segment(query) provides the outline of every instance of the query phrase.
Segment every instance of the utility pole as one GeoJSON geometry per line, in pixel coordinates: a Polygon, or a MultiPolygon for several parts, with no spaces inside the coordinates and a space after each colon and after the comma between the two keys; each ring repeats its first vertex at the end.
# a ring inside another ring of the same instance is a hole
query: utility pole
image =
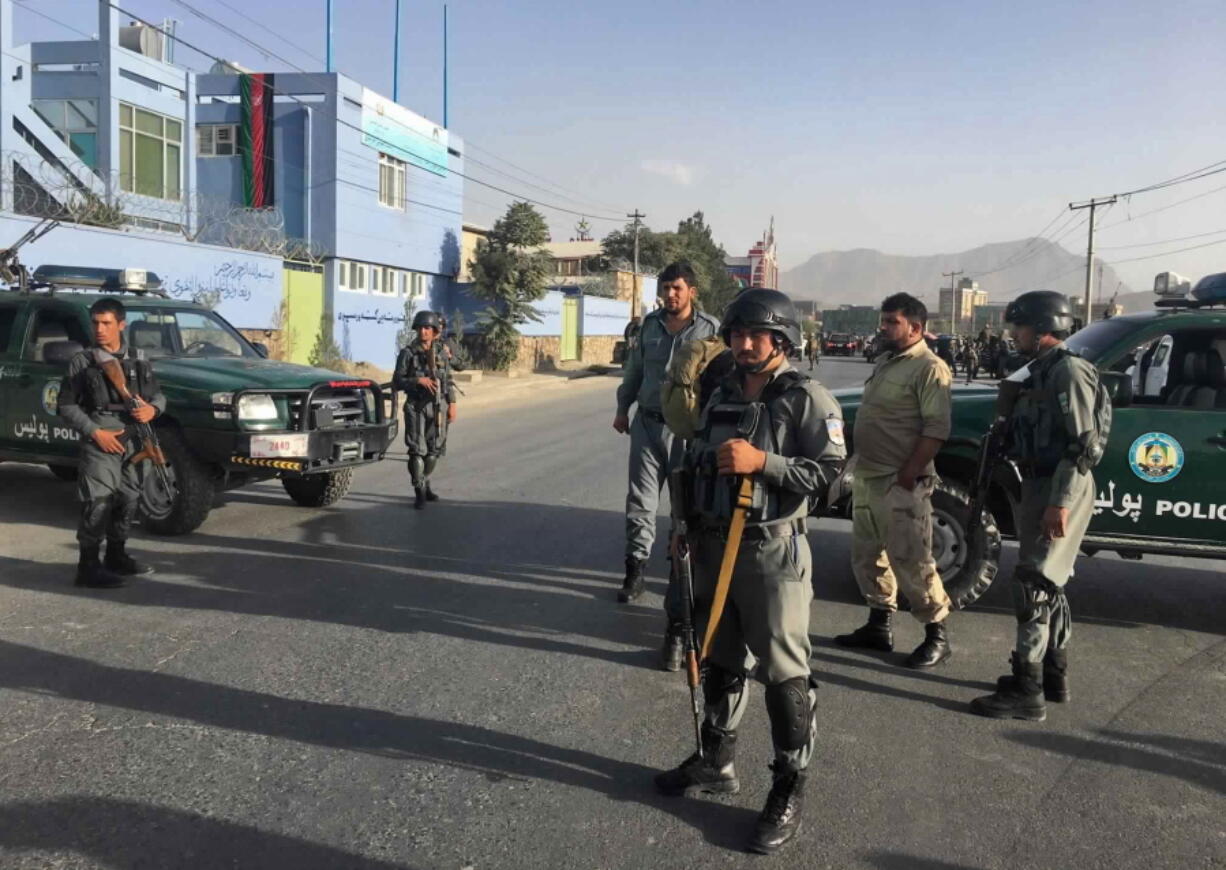
{"type": "Polygon", "coordinates": [[[1117,197],[1113,196],[1095,199],[1080,203],[1069,203],[1070,210],[1090,209],[1085,277],[1084,304],[1084,324],[1089,325],[1092,320],[1092,307],[1093,261],[1095,218],[1096,208],[1101,205],[1110,205],[1116,203],[1117,197]]]}
{"type": "Polygon", "coordinates": [[[646,216],[636,208],[635,212],[626,216],[633,219],[634,233],[633,267],[634,275],[633,279],[634,293],[631,313],[634,317],[640,313],[641,301],[641,287],[639,275],[639,240],[642,221],[646,216]]]}
{"type": "Polygon", "coordinates": [[[957,303],[958,302],[956,290],[956,278],[964,274],[964,270],[959,270],[948,273],[942,273],[942,277],[949,277],[951,282],[950,289],[951,297],[950,301],[951,317],[951,327],[956,334],[959,330],[961,318],[960,307],[957,303]]]}

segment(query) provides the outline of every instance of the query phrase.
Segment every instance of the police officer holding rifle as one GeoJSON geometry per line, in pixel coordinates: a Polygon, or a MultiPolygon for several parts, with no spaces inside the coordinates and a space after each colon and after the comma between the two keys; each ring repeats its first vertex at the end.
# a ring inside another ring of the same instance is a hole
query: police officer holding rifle
{"type": "Polygon", "coordinates": [[[62,382],[58,400],[58,414],[84,436],[79,467],[78,487],[82,508],[77,537],[81,549],[75,585],[98,588],[122,587],[126,577],[153,573],[151,568],[135,561],[126,551],[126,542],[138,510],[143,480],[141,468],[146,457],[159,466],[165,464],[149,424],[165,410],[166,402],[148,361],[125,341],[126,313],[123,303],[110,297],[96,301],[90,308],[94,345],[73,357],[62,382]],[[99,558],[104,536],[106,541],[105,562],[99,558]]]}
{"type": "Polygon", "coordinates": [[[827,487],[839,475],[845,454],[840,406],[823,386],[790,367],[786,354],[802,341],[798,319],[789,297],[774,290],[753,289],[742,292],[728,307],[719,331],[732,351],[736,368],[712,394],[685,457],[685,481],[673,484],[688,493],[681,510],[688,534],[674,543],[674,553],[693,560],[693,633],[687,643],[690,653],[698,643],[704,704],[697,736],[698,750],[679,766],[656,776],[657,789],[669,796],[738,792],[740,786],[733,765],[737,728],[748,703],[746,678],[756,658],[756,676],[764,685],[775,750],[773,786],[746,847],[754,852],[773,853],[798,832],[806,769],[813,753],[816,724],[816,692],[810,671],[809,610],[812,597],[810,550],[804,533],[812,499],[824,499],[827,487]]]}
{"type": "Polygon", "coordinates": [[[1050,290],[1024,293],[1006,307],[1006,316],[1020,352],[1032,361],[1002,385],[1002,402],[996,415],[1003,427],[1004,453],[1016,462],[1023,479],[1018,516],[1019,555],[1014,574],[1014,601],[1018,627],[1010,674],[999,678],[995,693],[972,700],[971,711],[987,717],[1044,721],[1047,701],[1062,702],[1069,700],[1067,646],[1071,633],[1071,615],[1064,589],[1072,575],[1075,560],[1093,513],[1094,483],[1091,471],[1102,456],[1111,425],[1111,405],[1094,366],[1063,345],[1074,326],[1074,318],[1067,298],[1050,290]],[[1021,384],[1015,404],[1009,401],[1009,385],[1021,384]]]}

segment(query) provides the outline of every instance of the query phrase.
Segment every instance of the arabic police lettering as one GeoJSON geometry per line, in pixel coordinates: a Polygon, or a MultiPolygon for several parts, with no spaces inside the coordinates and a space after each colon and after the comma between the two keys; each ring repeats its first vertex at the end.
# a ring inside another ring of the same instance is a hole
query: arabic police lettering
{"type": "Polygon", "coordinates": [[[1128,517],[1135,523],[1139,520],[1143,507],[1143,497],[1139,494],[1126,493],[1122,495],[1119,509],[1115,505],[1115,494],[1116,484],[1113,480],[1108,482],[1107,498],[1100,490],[1094,502],[1094,516],[1100,515],[1104,510],[1110,510],[1117,517],[1128,517]]]}
{"type": "Polygon", "coordinates": [[[80,433],[70,427],[49,425],[46,421],[40,421],[33,414],[28,422],[14,423],[13,431],[16,438],[35,440],[49,444],[51,440],[80,441],[80,433]]]}
{"type": "Polygon", "coordinates": [[[1159,499],[1156,508],[1156,516],[1168,514],[1181,519],[1219,520],[1226,521],[1226,504],[1203,504],[1199,502],[1190,503],[1185,501],[1175,502],[1159,499]]]}

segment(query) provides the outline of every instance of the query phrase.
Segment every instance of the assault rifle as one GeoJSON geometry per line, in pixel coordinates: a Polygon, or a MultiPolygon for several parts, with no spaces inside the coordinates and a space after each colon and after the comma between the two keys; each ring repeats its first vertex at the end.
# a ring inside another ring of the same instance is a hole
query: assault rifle
{"type": "Polygon", "coordinates": [[[683,591],[682,630],[686,680],[689,689],[698,755],[703,753],[701,735],[701,709],[698,692],[700,681],[697,638],[693,615],[694,609],[694,593],[690,557],[687,540],[688,489],[686,485],[686,471],[680,467],[669,473],[670,502],[672,507],[673,535],[672,570],[683,591]]]}
{"type": "Polygon", "coordinates": [[[1021,390],[1027,369],[1021,369],[1021,379],[1016,374],[1000,382],[992,423],[981,442],[969,509],[970,513],[965,529],[967,548],[971,547],[981,524],[981,516],[985,508],[990,487],[997,467],[1005,461],[1009,421],[1021,390]]]}
{"type": "Polygon", "coordinates": [[[30,290],[30,282],[29,269],[18,259],[18,252],[21,247],[37,240],[61,224],[58,220],[44,218],[24,234],[11,246],[0,251],[0,281],[23,292],[30,290]]]}
{"type": "MultiPolygon", "coordinates": [[[[148,423],[135,422],[136,433],[141,442],[141,449],[130,458],[129,462],[135,465],[147,460],[151,462],[155,476],[163,491],[163,495],[168,501],[173,495],[172,485],[167,468],[168,464],[153,427],[148,423]]],[[[101,348],[95,348],[92,352],[94,362],[101,370],[107,380],[120,396],[126,406],[131,410],[148,404],[129,390],[124,372],[119,360],[101,348]]]]}

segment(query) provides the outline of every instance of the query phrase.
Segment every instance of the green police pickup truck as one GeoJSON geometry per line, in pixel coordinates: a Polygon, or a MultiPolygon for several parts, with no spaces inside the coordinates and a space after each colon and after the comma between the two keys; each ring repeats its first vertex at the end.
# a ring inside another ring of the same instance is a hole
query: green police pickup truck
{"type": "MultiPolygon", "coordinates": [[[[1149,554],[1226,559],[1226,332],[1226,273],[1206,276],[1194,287],[1174,273],[1162,273],[1155,281],[1156,309],[1096,322],[1072,335],[1066,344],[1097,366],[1113,399],[1113,421],[1108,449],[1093,473],[1097,492],[1094,515],[1082,548],[1086,554],[1110,550],[1132,560],[1149,554]]],[[[996,469],[987,497],[983,523],[971,542],[965,538],[980,443],[991,422],[997,390],[986,386],[954,390],[952,433],[935,462],[942,481],[933,497],[935,557],[948,591],[957,606],[969,606],[987,589],[996,575],[1002,537],[1014,537],[1021,476],[1009,462],[996,469]]],[[[861,395],[859,389],[835,391],[844,411],[849,439],[861,395]]],[[[850,517],[849,488],[844,481],[829,513],[850,517]]]]}
{"type": "Polygon", "coordinates": [[[169,498],[148,472],[142,505],[146,525],[155,532],[172,535],[190,532],[203,524],[218,492],[275,476],[296,503],[317,508],[337,502],[349,491],[354,467],[381,460],[395,434],[396,419],[386,416],[382,390],[376,382],[324,370],[267,359],[264,346],[250,343],[222,317],[205,307],[160,295],[158,277],[145,271],[44,266],[14,282],[14,289],[0,290],[0,461],[46,464],[61,479],[75,479],[80,436],[56,415],[58,391],[68,360],[90,341],[89,305],[107,295],[121,298],[127,310],[126,340],[150,360],[167,400],[167,411],[156,420],[155,430],[166,458],[170,481],[169,498]]]}

